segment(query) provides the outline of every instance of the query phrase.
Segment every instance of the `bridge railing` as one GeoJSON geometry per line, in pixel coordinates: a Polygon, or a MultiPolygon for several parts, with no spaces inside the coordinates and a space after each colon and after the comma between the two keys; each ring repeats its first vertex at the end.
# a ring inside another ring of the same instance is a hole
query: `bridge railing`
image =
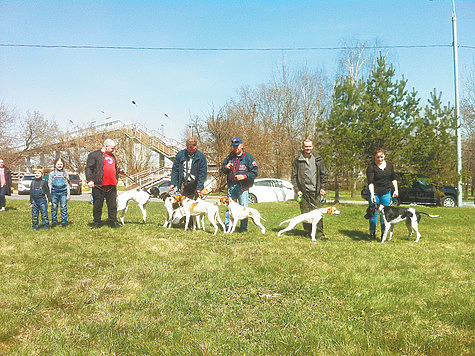
{"type": "Polygon", "coordinates": [[[160,168],[152,168],[139,172],[124,179],[124,182],[127,189],[132,187],[147,188],[159,181],[163,179],[167,178],[171,176],[171,166],[165,166],[160,168]]]}

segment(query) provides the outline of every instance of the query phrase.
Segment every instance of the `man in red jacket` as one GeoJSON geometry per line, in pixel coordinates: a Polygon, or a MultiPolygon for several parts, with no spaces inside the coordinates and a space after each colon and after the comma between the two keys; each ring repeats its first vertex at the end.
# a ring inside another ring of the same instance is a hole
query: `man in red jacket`
{"type": "Polygon", "coordinates": [[[117,219],[117,186],[119,174],[125,172],[118,168],[116,159],[113,153],[116,147],[115,142],[111,139],[106,139],[101,149],[93,152],[88,155],[85,172],[87,184],[92,190],[93,202],[93,214],[94,224],[92,228],[99,228],[101,225],[103,203],[105,199],[108,209],[108,222],[111,227],[116,228],[121,227],[117,219]]]}

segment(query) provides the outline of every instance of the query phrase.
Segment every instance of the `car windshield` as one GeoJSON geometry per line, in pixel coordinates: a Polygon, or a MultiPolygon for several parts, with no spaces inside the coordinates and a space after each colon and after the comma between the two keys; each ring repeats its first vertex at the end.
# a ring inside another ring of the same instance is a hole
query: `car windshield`
{"type": "Polygon", "coordinates": [[[424,186],[428,186],[432,184],[428,181],[428,179],[426,178],[419,178],[418,181],[418,183],[424,186]]]}
{"type": "Polygon", "coordinates": [[[265,180],[263,181],[259,181],[255,182],[256,187],[257,186],[261,186],[270,187],[272,186],[272,182],[269,180],[265,180]]]}

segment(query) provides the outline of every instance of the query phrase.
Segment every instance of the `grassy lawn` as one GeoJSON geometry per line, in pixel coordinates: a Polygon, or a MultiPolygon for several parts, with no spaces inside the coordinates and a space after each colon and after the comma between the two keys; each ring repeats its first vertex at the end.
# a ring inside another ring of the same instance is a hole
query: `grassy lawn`
{"type": "Polygon", "coordinates": [[[163,203],[153,201],[148,208],[149,223],[142,225],[140,209],[131,205],[123,229],[103,228],[91,231],[87,224],[92,221],[92,207],[88,202],[74,201],[69,203],[71,225],[65,229],[58,227],[49,231],[31,231],[30,211],[25,200],[7,200],[7,212],[0,213],[0,354],[207,354],[298,354],[449,355],[474,354],[474,234],[475,208],[417,208],[441,216],[438,220],[423,216],[420,227],[422,237],[419,243],[407,240],[404,224],[396,225],[394,239],[384,244],[367,240],[368,222],[363,218],[365,206],[340,205],[341,216],[324,216],[327,241],[313,242],[303,235],[301,228],[277,238],[279,222],[298,214],[296,202],[255,204],[266,221],[267,233],[263,236],[252,223],[249,233],[213,236],[208,223],[206,232],[185,232],[178,228],[162,229],[164,214],[163,203]]]}

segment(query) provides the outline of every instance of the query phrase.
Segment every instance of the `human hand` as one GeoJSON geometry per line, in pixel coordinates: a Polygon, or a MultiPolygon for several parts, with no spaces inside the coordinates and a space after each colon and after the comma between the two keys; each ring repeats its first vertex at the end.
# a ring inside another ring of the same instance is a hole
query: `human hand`
{"type": "Polygon", "coordinates": [[[372,203],[376,203],[376,199],[374,195],[375,194],[372,194],[370,199],[372,203]]]}
{"type": "Polygon", "coordinates": [[[236,175],[236,179],[238,180],[242,180],[246,179],[246,176],[244,175],[236,175]]]}
{"type": "Polygon", "coordinates": [[[175,187],[174,185],[170,185],[169,187],[169,191],[173,191],[175,187]]]}
{"type": "Polygon", "coordinates": [[[320,189],[320,195],[326,195],[326,191],[324,189],[320,189]]]}
{"type": "Polygon", "coordinates": [[[93,181],[89,181],[87,184],[87,185],[89,188],[93,188],[95,185],[93,181]]]}
{"type": "Polygon", "coordinates": [[[398,190],[395,190],[393,194],[393,197],[398,197],[399,193],[398,195],[398,190]]]}
{"type": "Polygon", "coordinates": [[[68,201],[72,198],[68,197],[66,198],[67,200],[68,201]]]}
{"type": "Polygon", "coordinates": [[[49,202],[48,205],[49,206],[51,207],[52,206],[52,202],[49,202]]]}
{"type": "Polygon", "coordinates": [[[230,163],[229,161],[225,166],[225,168],[229,170],[230,168],[231,170],[232,165],[231,161],[230,163]]]}

